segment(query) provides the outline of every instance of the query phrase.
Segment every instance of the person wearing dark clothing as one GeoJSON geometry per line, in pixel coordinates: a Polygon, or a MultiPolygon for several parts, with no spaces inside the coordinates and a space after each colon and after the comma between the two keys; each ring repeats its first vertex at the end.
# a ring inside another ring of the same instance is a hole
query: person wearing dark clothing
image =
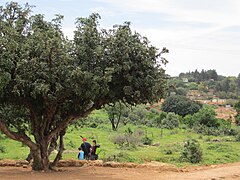
{"type": "Polygon", "coordinates": [[[100,147],[101,146],[96,144],[96,140],[93,140],[93,144],[90,149],[90,159],[93,160],[97,160],[98,158],[98,153],[96,153],[98,147],[99,149],[100,147]]]}
{"type": "Polygon", "coordinates": [[[90,149],[91,147],[90,143],[87,142],[87,138],[82,138],[83,142],[80,147],[81,147],[81,148],[84,152],[84,159],[88,160],[89,159],[90,149]]]}

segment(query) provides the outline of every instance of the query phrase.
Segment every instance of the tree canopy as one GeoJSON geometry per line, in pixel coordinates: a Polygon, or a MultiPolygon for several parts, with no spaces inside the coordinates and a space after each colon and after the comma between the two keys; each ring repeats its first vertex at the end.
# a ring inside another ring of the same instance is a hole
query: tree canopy
{"type": "Polygon", "coordinates": [[[152,102],[162,97],[165,86],[165,70],[161,67],[167,61],[160,56],[168,51],[165,47],[160,53],[157,48],[151,45],[147,38],[131,30],[129,21],[108,30],[100,29],[98,20],[101,17],[97,14],[92,14],[86,18],[77,18],[73,41],[64,37],[61,25],[63,15],[58,15],[51,21],[46,21],[43,14],[30,15],[32,7],[27,4],[23,7],[12,1],[0,9],[0,130],[9,137],[25,144],[30,148],[33,158],[33,170],[46,170],[55,166],[61,155],[64,148],[63,137],[68,124],[77,119],[85,117],[94,110],[102,107],[103,105],[120,101],[133,105],[141,103],[152,102]],[[59,151],[53,163],[49,161],[51,140],[59,138],[59,151]],[[26,131],[33,135],[34,139],[27,135],[26,131]]]}
{"type": "Polygon", "coordinates": [[[193,114],[199,111],[202,105],[199,103],[189,99],[187,97],[178,95],[173,95],[168,97],[167,97],[162,105],[162,110],[165,112],[174,112],[176,114],[183,116],[185,116],[189,114],[193,114]]]}

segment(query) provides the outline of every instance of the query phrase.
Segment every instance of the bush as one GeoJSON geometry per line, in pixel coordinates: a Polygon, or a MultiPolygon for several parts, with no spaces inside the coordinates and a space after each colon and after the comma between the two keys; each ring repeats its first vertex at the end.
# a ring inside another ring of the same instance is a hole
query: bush
{"type": "Polygon", "coordinates": [[[113,138],[113,143],[119,145],[121,147],[123,147],[126,142],[126,136],[121,134],[117,135],[113,138]]]}
{"type": "Polygon", "coordinates": [[[1,145],[0,146],[0,151],[1,153],[5,153],[6,151],[5,147],[1,145]]]}
{"type": "Polygon", "coordinates": [[[199,111],[202,105],[199,103],[189,99],[184,96],[174,95],[175,96],[171,96],[167,97],[162,105],[162,110],[165,112],[174,112],[176,114],[183,116],[185,116],[189,114],[193,114],[199,111]]]}
{"type": "Polygon", "coordinates": [[[119,147],[123,149],[124,147],[125,149],[130,147],[135,148],[136,148],[137,145],[140,144],[140,139],[137,135],[136,137],[132,132],[132,134],[128,133],[129,134],[120,134],[116,135],[113,139],[113,143],[119,145],[119,147]]]}
{"type": "Polygon", "coordinates": [[[235,136],[236,140],[236,141],[240,142],[240,134],[239,134],[235,136]]]}
{"type": "Polygon", "coordinates": [[[235,135],[235,140],[238,142],[240,142],[240,132],[237,132],[239,133],[235,135]]]}
{"type": "Polygon", "coordinates": [[[178,116],[173,113],[168,113],[166,117],[166,119],[165,117],[162,121],[163,127],[169,129],[173,129],[177,127],[179,127],[179,123],[178,116]]]}
{"type": "Polygon", "coordinates": [[[208,135],[219,136],[224,133],[220,130],[220,129],[212,127],[208,127],[204,125],[196,125],[193,127],[193,131],[197,133],[203,134],[204,135],[208,135]]]}
{"type": "Polygon", "coordinates": [[[216,152],[219,153],[224,153],[225,152],[226,153],[230,151],[231,151],[231,146],[225,144],[217,143],[211,143],[207,148],[207,150],[211,150],[216,152]]]}
{"type": "Polygon", "coordinates": [[[219,120],[216,117],[216,113],[213,108],[211,108],[207,106],[205,107],[201,108],[199,112],[194,114],[193,117],[194,120],[196,125],[203,125],[208,127],[212,127],[216,128],[220,126],[219,120]]]}
{"type": "Polygon", "coordinates": [[[192,115],[188,114],[190,115],[186,115],[183,119],[183,123],[189,127],[192,128],[194,126],[195,120],[192,115]]]}
{"type": "Polygon", "coordinates": [[[141,137],[142,136],[145,134],[143,129],[138,128],[134,131],[134,135],[137,136],[141,137]]]}
{"type": "Polygon", "coordinates": [[[170,149],[165,149],[164,152],[165,155],[169,155],[173,154],[173,151],[170,149]]]}
{"type": "Polygon", "coordinates": [[[93,128],[97,128],[98,125],[97,124],[93,122],[94,123],[89,124],[89,127],[93,128]]]}
{"type": "Polygon", "coordinates": [[[186,141],[184,145],[184,148],[181,154],[180,159],[182,161],[186,161],[192,163],[199,163],[202,159],[202,151],[199,144],[197,140],[193,139],[190,139],[186,141]]]}
{"type": "Polygon", "coordinates": [[[0,132],[0,140],[6,139],[6,136],[0,132]]]}
{"type": "Polygon", "coordinates": [[[152,143],[152,139],[146,136],[144,136],[141,140],[141,142],[145,145],[151,145],[152,143]]]}
{"type": "Polygon", "coordinates": [[[146,108],[148,108],[144,105],[138,105],[134,107],[133,106],[132,111],[129,112],[129,117],[128,115],[129,121],[129,122],[135,125],[146,125],[148,122],[148,117],[147,119],[148,112],[146,108]]]}

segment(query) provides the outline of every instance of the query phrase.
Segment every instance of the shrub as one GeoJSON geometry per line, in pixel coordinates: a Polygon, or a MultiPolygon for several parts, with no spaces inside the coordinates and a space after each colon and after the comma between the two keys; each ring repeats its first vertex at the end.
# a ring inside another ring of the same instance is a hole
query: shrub
{"type": "Polygon", "coordinates": [[[190,139],[186,141],[184,145],[184,148],[181,154],[180,159],[182,161],[186,161],[192,163],[199,163],[202,159],[202,151],[199,144],[197,140],[193,139],[190,139]]]}
{"type": "Polygon", "coordinates": [[[0,132],[0,140],[6,139],[6,136],[0,132]]]}
{"type": "Polygon", "coordinates": [[[116,135],[113,140],[113,143],[119,145],[121,147],[123,147],[126,142],[126,136],[121,134],[117,135],[116,135]]]}
{"type": "Polygon", "coordinates": [[[236,141],[240,142],[240,134],[239,134],[235,136],[236,140],[236,141]]]}
{"type": "Polygon", "coordinates": [[[97,124],[93,122],[94,123],[89,124],[89,127],[93,128],[97,128],[98,125],[97,124]]]}
{"type": "Polygon", "coordinates": [[[188,127],[192,128],[195,122],[195,121],[192,115],[188,114],[190,115],[186,115],[183,119],[183,123],[187,125],[188,127]]]}
{"type": "Polygon", "coordinates": [[[197,133],[200,133],[204,135],[209,135],[218,136],[222,134],[223,134],[221,130],[217,128],[212,127],[208,127],[204,125],[196,125],[193,127],[193,131],[197,133]]]}
{"type": "Polygon", "coordinates": [[[211,108],[207,106],[205,107],[203,107],[199,112],[194,114],[193,117],[196,125],[200,124],[201,125],[207,126],[208,127],[212,127],[216,128],[220,126],[219,120],[216,117],[216,113],[213,108],[211,108]]]}
{"type": "Polygon", "coordinates": [[[130,122],[135,125],[146,125],[148,122],[148,117],[147,119],[148,112],[145,105],[138,105],[134,107],[133,106],[132,111],[129,112],[129,122],[130,122]]]}
{"type": "Polygon", "coordinates": [[[136,136],[132,135],[128,136],[126,136],[127,146],[128,147],[136,148],[138,144],[139,146],[140,143],[140,138],[136,136]]]}
{"type": "Polygon", "coordinates": [[[124,134],[120,134],[116,135],[113,139],[113,143],[119,145],[121,149],[122,148],[136,148],[137,145],[141,144],[141,136],[144,135],[144,131],[139,129],[136,129],[134,132],[129,126],[125,131],[125,133],[124,134]]]}
{"type": "Polygon", "coordinates": [[[134,132],[135,137],[136,136],[140,136],[139,137],[144,135],[144,130],[139,128],[137,128],[134,132]]]}
{"type": "Polygon", "coordinates": [[[202,105],[199,103],[189,99],[184,96],[174,95],[175,96],[171,96],[167,97],[162,105],[162,110],[166,112],[174,112],[176,114],[183,116],[185,116],[189,114],[193,114],[197,112],[198,112],[202,105]]]}
{"type": "Polygon", "coordinates": [[[240,142],[240,133],[239,131],[237,135],[235,135],[235,140],[239,142],[240,142]]]}
{"type": "Polygon", "coordinates": [[[221,153],[226,152],[226,153],[231,151],[231,146],[225,144],[217,143],[211,143],[207,148],[208,150],[212,150],[218,153],[221,153]]]}
{"type": "Polygon", "coordinates": [[[169,129],[173,129],[177,127],[179,127],[179,122],[177,114],[176,116],[175,113],[168,113],[166,117],[166,119],[165,117],[162,121],[163,127],[169,129]]]}
{"type": "Polygon", "coordinates": [[[0,146],[0,151],[1,153],[5,153],[6,151],[5,147],[1,145],[0,146]]]}
{"type": "Polygon", "coordinates": [[[169,155],[173,154],[173,151],[170,149],[165,149],[164,152],[164,154],[169,155]]]}
{"type": "Polygon", "coordinates": [[[145,145],[151,145],[152,143],[152,139],[146,136],[144,136],[141,140],[141,142],[145,145]]]}

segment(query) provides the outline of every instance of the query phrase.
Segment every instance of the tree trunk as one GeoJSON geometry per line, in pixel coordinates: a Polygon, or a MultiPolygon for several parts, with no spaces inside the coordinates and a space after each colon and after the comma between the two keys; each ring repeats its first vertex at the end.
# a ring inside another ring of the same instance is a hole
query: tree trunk
{"type": "Polygon", "coordinates": [[[32,170],[36,170],[36,171],[40,170],[44,170],[44,166],[42,162],[41,154],[40,149],[36,149],[38,150],[31,150],[31,152],[33,159],[32,170]]]}
{"type": "Polygon", "coordinates": [[[66,131],[66,130],[65,128],[62,132],[61,130],[59,141],[59,149],[58,153],[53,162],[51,165],[51,169],[52,169],[57,165],[58,161],[62,158],[62,154],[64,150],[64,145],[63,136],[65,135],[66,131]]]}
{"type": "Polygon", "coordinates": [[[115,126],[114,121],[111,121],[112,126],[112,130],[115,131],[116,131],[116,127],[115,126]]]}
{"type": "Polygon", "coordinates": [[[50,168],[50,164],[48,152],[48,143],[46,139],[48,139],[43,137],[44,138],[38,138],[37,146],[39,147],[35,150],[31,150],[32,155],[33,159],[32,169],[37,171],[41,170],[48,171],[50,168]]]}

